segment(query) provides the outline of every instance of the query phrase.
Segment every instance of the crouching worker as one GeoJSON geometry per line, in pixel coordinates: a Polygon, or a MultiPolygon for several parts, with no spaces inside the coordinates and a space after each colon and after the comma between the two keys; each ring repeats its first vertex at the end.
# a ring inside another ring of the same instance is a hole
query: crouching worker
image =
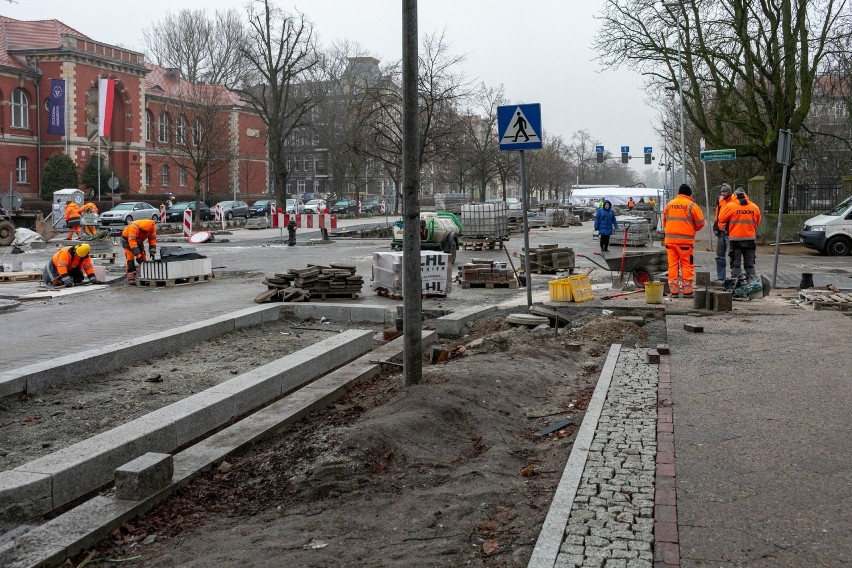
{"type": "Polygon", "coordinates": [[[156,225],[155,221],[148,219],[137,220],[132,222],[122,231],[122,244],[126,259],[127,282],[135,282],[136,276],[137,264],[149,260],[154,260],[157,248],[156,233],[156,225]],[[147,240],[148,246],[148,254],[146,255],[144,244],[147,240]]]}
{"type": "Polygon", "coordinates": [[[64,247],[57,252],[47,264],[43,271],[44,283],[56,286],[72,287],[76,284],[86,283],[95,284],[100,283],[96,278],[90,256],[90,245],[86,244],[64,247]]]}

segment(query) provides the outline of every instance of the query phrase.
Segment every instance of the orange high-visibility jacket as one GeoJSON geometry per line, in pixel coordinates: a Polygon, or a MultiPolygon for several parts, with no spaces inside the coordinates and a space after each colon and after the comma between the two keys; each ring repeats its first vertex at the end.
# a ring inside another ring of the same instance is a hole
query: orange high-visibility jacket
{"type": "Polygon", "coordinates": [[[88,255],[81,258],[74,253],[75,246],[71,246],[60,249],[52,258],[52,262],[56,269],[56,273],[61,277],[68,274],[69,271],[79,268],[88,276],[94,274],[94,271],[91,259],[88,255]]]}
{"type": "Polygon", "coordinates": [[[142,247],[147,238],[149,247],[156,247],[157,243],[156,238],[156,222],[150,219],[143,219],[131,222],[123,231],[122,234],[123,238],[127,241],[131,250],[134,255],[139,255],[142,251],[142,247]]]}
{"type": "Polygon", "coordinates": [[[745,205],[741,204],[738,199],[734,199],[723,208],[720,214],[720,221],[726,224],[730,241],[738,241],[755,240],[757,229],[761,221],[761,214],[758,206],[753,203],[745,197],[745,205]]]}
{"type": "Polygon", "coordinates": [[[716,206],[714,216],[714,223],[719,231],[726,231],[725,224],[719,221],[719,217],[722,210],[726,205],[734,201],[733,194],[729,194],[727,199],[720,197],[716,206]]]}
{"type": "Polygon", "coordinates": [[[695,235],[706,224],[700,207],[696,205],[691,197],[679,193],[674,199],[667,203],[663,211],[663,226],[665,234],[665,245],[694,245],[695,235]]]}
{"type": "Polygon", "coordinates": [[[65,220],[67,221],[80,218],[81,210],[79,206],[73,201],[67,204],[65,210],[65,220]]]}
{"type": "Polygon", "coordinates": [[[95,214],[99,213],[99,211],[96,204],[92,202],[86,202],[81,209],[82,212],[89,213],[95,213],[95,214]]]}

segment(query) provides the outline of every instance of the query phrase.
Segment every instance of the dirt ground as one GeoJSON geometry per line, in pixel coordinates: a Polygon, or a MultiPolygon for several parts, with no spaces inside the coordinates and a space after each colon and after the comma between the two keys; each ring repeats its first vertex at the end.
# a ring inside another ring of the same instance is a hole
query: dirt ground
{"type": "Polygon", "coordinates": [[[354,328],[370,329],[374,324],[353,322],[310,322],[284,319],[261,326],[240,330],[214,339],[182,352],[137,363],[107,374],[83,378],[79,381],[49,389],[29,397],[10,397],[0,400],[0,428],[3,432],[3,440],[0,446],[0,470],[10,469],[141,416],[234,377],[249,370],[333,336],[339,330],[354,328]]]}
{"type": "Polygon", "coordinates": [[[122,566],[297,566],[301,567],[362,566],[526,566],[610,343],[638,344],[651,339],[637,324],[596,316],[573,322],[574,329],[558,336],[511,327],[500,317],[478,323],[461,340],[445,344],[455,355],[445,364],[425,365],[422,384],[403,389],[401,374],[384,374],[357,387],[338,403],[303,420],[283,434],[228,459],[140,519],[115,530],[110,538],[66,564],[73,567],[85,562],[122,561],[122,566]],[[535,436],[535,432],[565,417],[572,423],[549,435],[535,436]],[[581,343],[580,351],[567,350],[566,343],[581,343]]]}

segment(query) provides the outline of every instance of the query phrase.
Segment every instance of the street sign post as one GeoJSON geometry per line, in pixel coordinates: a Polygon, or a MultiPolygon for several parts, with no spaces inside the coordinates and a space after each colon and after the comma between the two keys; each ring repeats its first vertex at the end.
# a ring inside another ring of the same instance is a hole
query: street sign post
{"type": "Polygon", "coordinates": [[[720,150],[716,150],[700,151],[700,158],[703,162],[718,161],[727,161],[736,160],[736,149],[722,149],[720,150]]]}
{"type": "Polygon", "coordinates": [[[523,224],[527,301],[528,309],[532,304],[532,295],[529,245],[528,222],[526,213],[529,207],[525,177],[525,168],[524,149],[542,149],[542,131],[540,103],[519,105],[498,106],[498,123],[499,147],[500,151],[519,150],[520,158],[520,166],[519,170],[523,212],[523,224]]]}

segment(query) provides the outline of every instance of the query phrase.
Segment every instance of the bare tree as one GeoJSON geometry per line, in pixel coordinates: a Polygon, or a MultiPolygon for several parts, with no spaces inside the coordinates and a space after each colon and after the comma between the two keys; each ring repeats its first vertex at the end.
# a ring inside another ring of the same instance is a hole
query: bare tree
{"type": "Polygon", "coordinates": [[[490,88],[483,83],[474,97],[476,108],[469,110],[461,123],[464,129],[464,141],[470,166],[469,177],[478,189],[478,199],[483,202],[486,198],[487,185],[498,177],[499,137],[497,130],[497,108],[506,102],[504,97],[502,85],[498,88],[490,88]]]}
{"type": "Polygon", "coordinates": [[[272,178],[275,184],[275,194],[278,202],[285,203],[288,172],[284,150],[288,138],[310,127],[309,113],[321,101],[321,91],[325,88],[321,80],[321,60],[314,36],[313,27],[304,14],[298,13],[291,15],[272,5],[270,0],[258,0],[249,5],[248,28],[240,52],[246,63],[241,86],[236,89],[242,99],[254,108],[266,125],[272,178]]]}
{"type": "Polygon", "coordinates": [[[601,54],[600,60],[607,67],[629,65],[643,73],[652,92],[679,85],[678,42],[682,41],[682,58],[684,109],[688,119],[713,148],[736,148],[738,158],[751,158],[766,177],[776,206],[779,190],[775,183],[781,170],[775,161],[779,129],[786,128],[799,133],[811,108],[814,81],[829,50],[849,34],[852,15],[845,0],[772,0],[758,2],[747,0],[686,0],[662,4],[650,1],[605,0],[601,25],[595,46],[601,54]]]}
{"type": "Polygon", "coordinates": [[[184,78],[191,83],[200,83],[232,85],[240,74],[242,63],[239,47],[244,43],[243,35],[245,30],[237,10],[216,11],[211,18],[206,11],[183,9],[176,13],[168,12],[164,19],[142,30],[147,54],[156,63],[162,67],[179,69],[184,78]]]}
{"type": "Polygon", "coordinates": [[[195,196],[195,212],[193,226],[200,221],[200,207],[203,179],[209,178],[228,165],[231,155],[230,109],[235,101],[224,87],[217,85],[192,84],[182,80],[178,95],[163,100],[163,113],[158,124],[158,149],[175,167],[182,168],[192,177],[195,196]]]}

